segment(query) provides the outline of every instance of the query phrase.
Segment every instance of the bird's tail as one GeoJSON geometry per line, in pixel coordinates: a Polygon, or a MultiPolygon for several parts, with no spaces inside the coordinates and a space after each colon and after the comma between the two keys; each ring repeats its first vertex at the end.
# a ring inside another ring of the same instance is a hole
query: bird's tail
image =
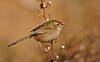
{"type": "Polygon", "coordinates": [[[20,39],[15,41],[8,45],[8,47],[12,46],[24,40],[29,39],[30,39],[32,34],[30,34],[20,39]]]}

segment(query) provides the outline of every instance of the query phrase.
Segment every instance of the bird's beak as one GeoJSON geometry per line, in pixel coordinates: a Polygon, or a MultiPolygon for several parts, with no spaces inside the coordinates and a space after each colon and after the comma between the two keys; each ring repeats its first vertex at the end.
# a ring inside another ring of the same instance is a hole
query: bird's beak
{"type": "Polygon", "coordinates": [[[66,27],[67,25],[66,24],[62,24],[62,26],[66,27]]]}

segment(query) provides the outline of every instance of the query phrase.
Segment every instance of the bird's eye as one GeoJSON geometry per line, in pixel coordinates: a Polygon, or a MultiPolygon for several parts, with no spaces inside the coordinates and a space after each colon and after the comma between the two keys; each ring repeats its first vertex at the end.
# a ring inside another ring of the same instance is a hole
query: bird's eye
{"type": "Polygon", "coordinates": [[[58,23],[57,26],[59,25],[58,23]]]}

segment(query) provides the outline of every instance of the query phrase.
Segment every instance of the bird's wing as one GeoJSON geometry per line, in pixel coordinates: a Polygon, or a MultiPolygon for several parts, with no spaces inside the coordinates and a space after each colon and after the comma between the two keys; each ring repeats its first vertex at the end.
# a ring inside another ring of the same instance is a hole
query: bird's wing
{"type": "Polygon", "coordinates": [[[51,27],[47,28],[43,28],[36,31],[35,32],[33,31],[34,32],[31,37],[34,36],[42,34],[47,32],[50,31],[51,27]]]}
{"type": "Polygon", "coordinates": [[[42,29],[46,27],[44,26],[47,24],[43,23],[45,24],[42,24],[35,28],[30,31],[30,32],[34,32],[42,29]]]}
{"type": "Polygon", "coordinates": [[[24,40],[29,39],[32,34],[31,34],[29,35],[28,35],[20,39],[15,41],[8,45],[8,47],[9,47],[18,43],[24,40]]]}
{"type": "Polygon", "coordinates": [[[45,21],[45,22],[41,24],[35,28],[30,31],[31,32],[40,30],[45,28],[50,25],[49,24],[50,21],[45,21]]]}
{"type": "Polygon", "coordinates": [[[49,31],[49,30],[53,28],[54,27],[47,25],[49,24],[43,23],[45,24],[42,24],[30,31],[34,34],[32,35],[37,35],[42,34],[49,31]]]}

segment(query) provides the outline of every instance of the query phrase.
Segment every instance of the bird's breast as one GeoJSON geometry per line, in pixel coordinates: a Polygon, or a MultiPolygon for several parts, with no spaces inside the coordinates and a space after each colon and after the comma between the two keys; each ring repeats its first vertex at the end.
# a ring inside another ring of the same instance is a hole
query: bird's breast
{"type": "Polygon", "coordinates": [[[58,29],[52,29],[47,32],[44,33],[36,36],[33,37],[38,41],[45,43],[50,42],[58,37],[59,34],[61,30],[61,28],[56,28],[58,29]]]}

